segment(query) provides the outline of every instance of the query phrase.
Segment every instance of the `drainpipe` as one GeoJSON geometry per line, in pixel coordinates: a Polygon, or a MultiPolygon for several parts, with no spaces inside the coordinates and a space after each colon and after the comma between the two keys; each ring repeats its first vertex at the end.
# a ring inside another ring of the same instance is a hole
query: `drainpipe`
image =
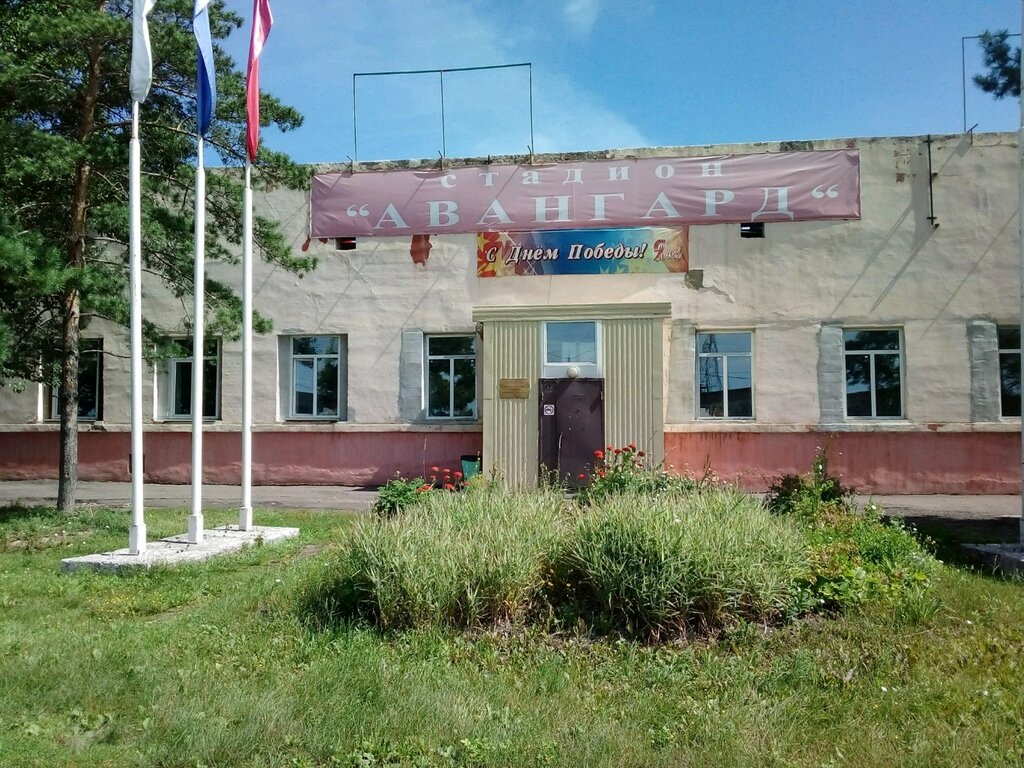
{"type": "MultiPolygon", "coordinates": [[[[1021,326],[1024,327],[1024,98],[1019,98],[1020,104],[1020,125],[1018,129],[1018,215],[1020,262],[1021,326]]],[[[1022,417],[1021,436],[1021,515],[1019,523],[1019,544],[1024,548],[1024,417],[1022,417]]],[[[1022,33],[1024,31],[1024,0],[1021,2],[1022,33]]],[[[1024,67],[1021,74],[1024,75],[1024,67]]]]}

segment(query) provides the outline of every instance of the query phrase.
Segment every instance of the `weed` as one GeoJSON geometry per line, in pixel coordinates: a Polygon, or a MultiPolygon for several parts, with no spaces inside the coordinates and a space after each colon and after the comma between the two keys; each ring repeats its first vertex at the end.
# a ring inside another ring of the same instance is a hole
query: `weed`
{"type": "Polygon", "coordinates": [[[373,514],[385,518],[394,516],[402,512],[419,499],[423,493],[431,489],[431,485],[425,483],[423,478],[406,479],[397,475],[379,488],[377,499],[372,508],[373,514]]]}

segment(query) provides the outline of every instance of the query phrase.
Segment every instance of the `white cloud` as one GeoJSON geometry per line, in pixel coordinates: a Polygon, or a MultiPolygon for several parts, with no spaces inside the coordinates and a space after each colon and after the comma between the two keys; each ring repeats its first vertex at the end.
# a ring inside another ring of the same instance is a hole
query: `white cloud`
{"type": "MultiPolygon", "coordinates": [[[[598,0],[571,0],[560,13],[557,7],[522,15],[522,23],[512,25],[495,9],[471,0],[384,0],[359,6],[310,0],[295,0],[275,10],[275,26],[262,60],[262,86],[305,115],[305,126],[290,135],[267,131],[267,144],[305,162],[338,162],[354,154],[352,130],[352,73],[487,66],[533,61],[534,152],[550,152],[646,145],[642,132],[595,94],[561,73],[561,60],[549,51],[546,40],[562,25],[571,26],[574,34],[591,30],[599,15],[598,0]]],[[[445,74],[445,117],[447,153],[450,157],[526,153],[529,142],[529,77],[525,68],[445,74]]],[[[436,157],[441,146],[438,78],[430,75],[357,79],[359,160],[436,157]]],[[[244,61],[245,40],[237,40],[236,59],[244,61]]],[[[228,2],[247,17],[242,0],[228,2]]]]}
{"type": "Polygon", "coordinates": [[[587,36],[592,30],[600,13],[599,0],[569,0],[564,10],[564,16],[570,27],[577,35],[587,36]]]}

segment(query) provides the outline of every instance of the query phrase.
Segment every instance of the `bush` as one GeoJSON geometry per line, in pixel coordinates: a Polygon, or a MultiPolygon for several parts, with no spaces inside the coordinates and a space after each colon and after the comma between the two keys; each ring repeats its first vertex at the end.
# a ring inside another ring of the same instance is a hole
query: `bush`
{"type": "Polygon", "coordinates": [[[569,541],[561,576],[581,611],[603,629],[653,637],[711,630],[742,620],[772,621],[788,613],[798,585],[810,571],[797,525],[768,515],[756,499],[734,490],[721,489],[685,497],[657,497],[623,494],[606,500],[581,517],[569,541]]]}

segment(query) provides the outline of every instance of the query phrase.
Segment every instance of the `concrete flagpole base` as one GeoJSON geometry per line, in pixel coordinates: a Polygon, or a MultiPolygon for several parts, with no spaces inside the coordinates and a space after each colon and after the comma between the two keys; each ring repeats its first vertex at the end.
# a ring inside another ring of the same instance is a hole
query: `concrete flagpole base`
{"type": "Polygon", "coordinates": [[[129,553],[132,555],[141,555],[145,554],[147,546],[147,533],[145,523],[135,524],[130,526],[129,537],[129,553]]]}

